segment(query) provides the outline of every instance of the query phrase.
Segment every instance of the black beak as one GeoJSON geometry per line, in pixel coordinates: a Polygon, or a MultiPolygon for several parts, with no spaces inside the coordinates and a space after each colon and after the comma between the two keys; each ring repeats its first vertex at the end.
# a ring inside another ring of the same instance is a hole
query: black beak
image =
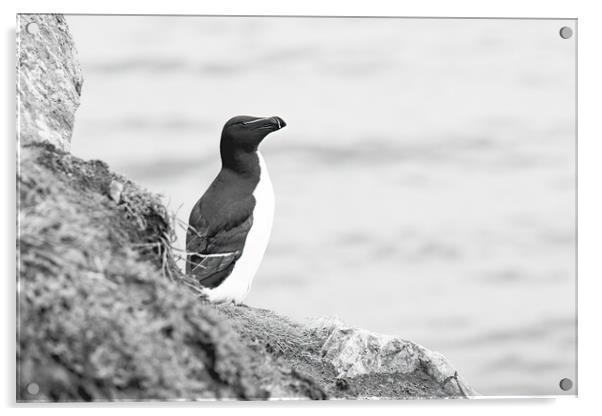
{"type": "Polygon", "coordinates": [[[275,117],[271,117],[272,123],[277,127],[276,129],[278,130],[285,127],[286,126],[286,122],[281,118],[277,116],[273,116],[275,117]]]}
{"type": "Polygon", "coordinates": [[[252,121],[244,122],[243,124],[248,126],[254,129],[268,129],[274,131],[278,130],[286,126],[285,121],[281,118],[277,116],[261,118],[252,121]]]}

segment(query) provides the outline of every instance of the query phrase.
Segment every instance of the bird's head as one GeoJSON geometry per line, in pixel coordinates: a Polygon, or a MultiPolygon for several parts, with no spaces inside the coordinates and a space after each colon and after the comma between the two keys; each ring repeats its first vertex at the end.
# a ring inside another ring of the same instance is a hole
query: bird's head
{"type": "Polygon", "coordinates": [[[286,126],[286,124],[282,118],[276,116],[263,118],[250,116],[241,116],[234,117],[227,121],[222,130],[221,143],[221,148],[222,152],[235,152],[240,151],[249,152],[253,152],[257,150],[258,146],[269,133],[276,131],[286,126]]]}

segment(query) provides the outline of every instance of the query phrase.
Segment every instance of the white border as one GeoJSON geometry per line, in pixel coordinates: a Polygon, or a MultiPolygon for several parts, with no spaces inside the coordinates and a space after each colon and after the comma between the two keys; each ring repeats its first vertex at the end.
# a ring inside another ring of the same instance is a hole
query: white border
{"type": "MultiPolygon", "coordinates": [[[[598,368],[601,349],[599,315],[602,271],[598,259],[602,253],[601,233],[602,191],[600,114],[602,107],[600,81],[602,70],[599,51],[602,38],[602,17],[598,10],[596,1],[565,1],[508,0],[504,1],[452,0],[427,0],[410,2],[371,0],[299,0],[295,2],[283,0],[228,0],[197,2],[178,0],[149,0],[145,1],[107,0],[92,2],[69,0],[5,0],[1,3],[5,54],[2,67],[5,96],[2,102],[2,124],[5,128],[2,177],[4,236],[0,251],[5,271],[2,281],[6,316],[2,341],[0,345],[4,362],[0,387],[2,402],[5,406],[14,407],[15,387],[15,310],[14,306],[15,240],[15,97],[14,93],[15,77],[15,13],[20,12],[34,12],[146,14],[225,14],[298,15],[496,17],[579,18],[579,236],[579,399],[563,398],[558,399],[482,400],[468,402],[450,401],[425,402],[421,401],[399,402],[338,402],[320,403],[298,402],[244,403],[160,404],[109,404],[113,411],[125,412],[137,407],[144,407],[144,413],[163,413],[166,407],[179,407],[178,411],[243,412],[252,414],[281,413],[304,414],[311,411],[363,413],[376,410],[392,414],[411,409],[412,413],[479,414],[504,414],[519,408],[535,415],[588,414],[595,408],[601,408],[597,398],[600,387],[598,368]]],[[[61,405],[42,410],[48,412],[82,411],[81,405],[61,405]]],[[[92,408],[86,407],[85,411],[99,414],[105,411],[97,405],[92,408]]],[[[24,410],[31,411],[38,406],[30,406],[24,410]]]]}

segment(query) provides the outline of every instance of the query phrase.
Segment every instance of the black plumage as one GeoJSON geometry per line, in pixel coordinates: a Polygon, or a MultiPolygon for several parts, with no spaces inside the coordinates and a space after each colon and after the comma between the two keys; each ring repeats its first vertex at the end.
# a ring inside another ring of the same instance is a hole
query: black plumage
{"type": "Polygon", "coordinates": [[[207,190],[193,208],[190,215],[186,243],[187,256],[186,273],[192,275],[205,287],[214,288],[220,285],[230,274],[243,253],[247,236],[253,224],[253,213],[256,203],[253,193],[260,179],[260,170],[257,147],[266,135],[285,126],[284,121],[278,117],[264,118],[245,116],[238,116],[229,120],[223,128],[220,145],[222,168],[207,190]]]}

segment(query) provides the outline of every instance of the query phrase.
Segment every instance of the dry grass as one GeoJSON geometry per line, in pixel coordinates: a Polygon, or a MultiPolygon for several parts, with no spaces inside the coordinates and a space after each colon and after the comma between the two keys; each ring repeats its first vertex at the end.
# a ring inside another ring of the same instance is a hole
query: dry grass
{"type": "MultiPolygon", "coordinates": [[[[171,229],[167,213],[158,198],[142,190],[123,178],[109,172],[107,166],[100,162],[85,162],[45,146],[30,146],[22,149],[18,179],[20,202],[18,246],[19,284],[18,396],[20,400],[85,400],[211,398],[268,398],[271,392],[261,384],[261,379],[283,379],[274,368],[260,364],[264,359],[243,344],[227,322],[188,288],[168,280],[185,281],[175,264],[170,248],[171,229]],[[114,180],[122,181],[124,188],[121,201],[117,204],[107,196],[108,185],[114,180]],[[40,392],[34,397],[26,391],[30,383],[39,384],[40,392]]],[[[291,397],[294,391],[285,391],[291,397]]]]}

